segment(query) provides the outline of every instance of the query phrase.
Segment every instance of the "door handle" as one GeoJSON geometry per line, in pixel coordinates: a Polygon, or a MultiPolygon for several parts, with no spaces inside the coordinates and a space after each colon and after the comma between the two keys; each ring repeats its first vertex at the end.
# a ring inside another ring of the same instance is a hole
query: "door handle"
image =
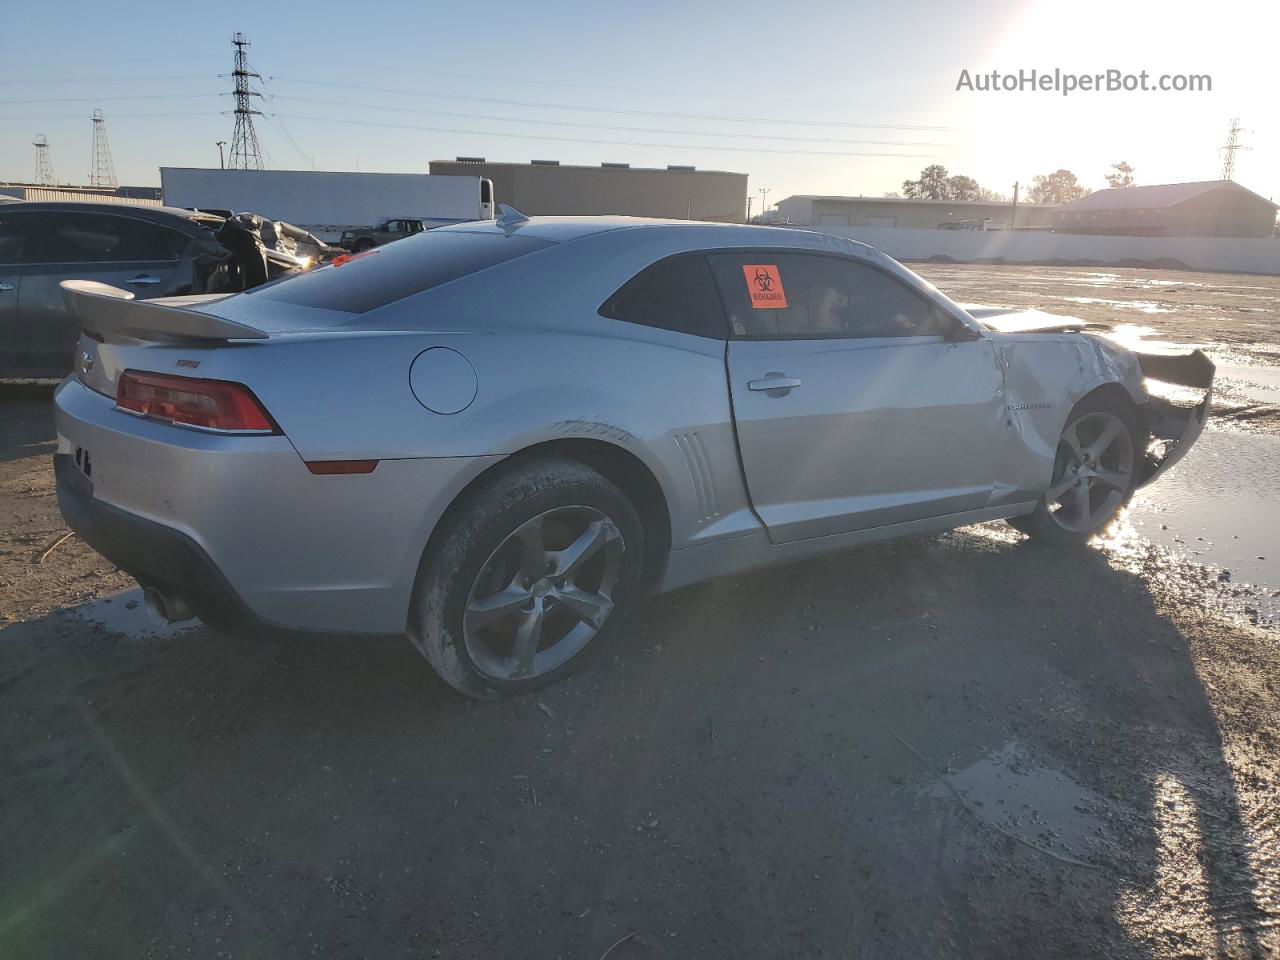
{"type": "Polygon", "coordinates": [[[787,377],[779,373],[769,372],[765,377],[747,382],[747,386],[752,391],[763,391],[768,393],[772,396],[783,396],[792,389],[803,385],[799,378],[787,377]]]}
{"type": "Polygon", "coordinates": [[[4,292],[11,291],[15,288],[13,284],[6,283],[4,282],[0,282],[0,292],[4,292]]]}
{"type": "Polygon", "coordinates": [[[163,282],[161,278],[150,275],[139,275],[127,281],[129,284],[139,286],[149,286],[159,284],[163,282]]]}

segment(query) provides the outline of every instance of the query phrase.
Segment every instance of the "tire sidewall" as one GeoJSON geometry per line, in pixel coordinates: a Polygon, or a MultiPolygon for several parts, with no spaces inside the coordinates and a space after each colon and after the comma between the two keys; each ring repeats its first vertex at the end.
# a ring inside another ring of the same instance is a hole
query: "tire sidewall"
{"type": "Polygon", "coordinates": [[[644,551],[643,526],[634,507],[620,490],[599,473],[573,460],[538,460],[514,466],[457,505],[441,531],[440,542],[427,551],[414,598],[411,634],[416,644],[444,680],[464,695],[482,699],[495,699],[530,692],[555,682],[583,666],[606,645],[625,620],[641,583],[644,551]],[[613,591],[614,607],[608,619],[582,650],[553,670],[531,679],[503,680],[487,676],[476,667],[467,649],[462,619],[474,582],[495,550],[518,526],[546,511],[563,506],[586,506],[600,511],[618,527],[625,545],[617,583],[613,591]]]}

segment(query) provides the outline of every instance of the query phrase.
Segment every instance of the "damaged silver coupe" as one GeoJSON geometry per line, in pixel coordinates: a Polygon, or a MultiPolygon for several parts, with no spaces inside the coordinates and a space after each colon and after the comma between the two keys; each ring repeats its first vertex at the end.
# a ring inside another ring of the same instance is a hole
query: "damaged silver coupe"
{"type": "Polygon", "coordinates": [[[139,301],[106,284],[64,284],[82,328],[79,371],[57,391],[58,490],[65,518],[82,537],[144,585],[152,611],[169,620],[197,615],[225,630],[258,623],[298,630],[407,634],[448,684],[473,697],[521,693],[563,676],[600,649],[638,595],[889,538],[1002,519],[1049,543],[1079,543],[1104,528],[1133,493],[1184,457],[1206,422],[1214,368],[1203,355],[1142,357],[1059,317],[961,307],[896,262],[857,242],[797,230],[608,218],[527,219],[508,209],[500,220],[440,228],[288,280],[233,295],[139,301]],[[1198,392],[1184,405],[1151,396],[1147,380],[1178,382],[1198,392]]]}

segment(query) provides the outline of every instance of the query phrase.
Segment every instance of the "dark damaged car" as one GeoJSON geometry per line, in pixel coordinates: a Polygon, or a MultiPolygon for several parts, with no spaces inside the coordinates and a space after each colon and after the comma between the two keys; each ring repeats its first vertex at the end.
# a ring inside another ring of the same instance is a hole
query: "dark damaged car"
{"type": "Polygon", "coordinates": [[[70,279],[94,280],[119,287],[142,299],[199,294],[230,294],[250,289],[273,279],[304,271],[330,250],[302,230],[247,214],[229,217],[190,210],[139,205],[72,202],[7,203],[0,211],[0,377],[62,377],[70,371],[81,324],[67,311],[59,282],[70,279]]]}

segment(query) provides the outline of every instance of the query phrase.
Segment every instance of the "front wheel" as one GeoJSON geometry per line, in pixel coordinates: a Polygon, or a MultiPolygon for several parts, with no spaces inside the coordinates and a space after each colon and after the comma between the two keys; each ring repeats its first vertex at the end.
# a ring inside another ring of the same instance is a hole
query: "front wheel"
{"type": "Polygon", "coordinates": [[[424,560],[413,602],[411,638],[439,675],[457,691],[480,700],[531,692],[576,670],[616,631],[641,581],[644,530],[633,506],[611,481],[575,460],[548,458],[513,464],[465,497],[446,518],[424,560]]]}
{"type": "Polygon", "coordinates": [[[1109,398],[1097,397],[1085,399],[1073,409],[1058,444],[1050,486],[1032,513],[1008,521],[1015,527],[1033,538],[1056,544],[1080,543],[1103,531],[1132,496],[1136,488],[1143,451],[1140,440],[1143,435],[1137,417],[1129,405],[1109,398]]]}

